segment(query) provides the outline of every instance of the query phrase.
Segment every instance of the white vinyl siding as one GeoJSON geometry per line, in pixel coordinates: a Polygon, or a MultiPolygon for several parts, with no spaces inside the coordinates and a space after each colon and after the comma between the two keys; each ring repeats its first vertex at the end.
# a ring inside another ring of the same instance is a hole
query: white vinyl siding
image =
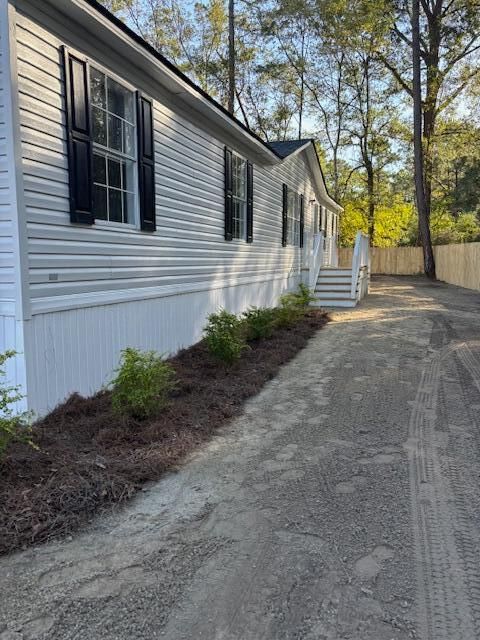
{"type": "MultiPolygon", "coordinates": [[[[60,48],[68,39],[68,34],[61,40],[28,16],[18,13],[17,24],[21,131],[28,230],[28,256],[30,292],[33,313],[87,304],[104,293],[124,299],[126,291],[138,291],[138,296],[173,293],[268,280],[301,273],[301,252],[298,247],[281,248],[282,182],[305,196],[305,201],[316,197],[304,156],[300,154],[273,167],[255,165],[253,226],[255,240],[254,244],[224,242],[224,197],[223,148],[228,141],[217,139],[154,95],[154,120],[157,229],[155,233],[144,233],[136,229],[108,227],[99,222],[91,227],[71,224],[69,212],[68,172],[65,126],[64,85],[62,76],[60,48]]],[[[118,68],[110,69],[117,77],[122,71],[122,61],[118,59],[118,68]]],[[[310,212],[306,206],[304,229],[308,229],[310,212]]],[[[135,86],[135,78],[126,77],[124,81],[135,86]]]]}
{"type": "Polygon", "coordinates": [[[11,122],[8,116],[10,96],[10,76],[7,34],[8,30],[7,3],[3,0],[0,3],[0,142],[0,315],[6,309],[11,315],[14,309],[15,291],[15,264],[14,245],[15,202],[14,189],[15,182],[14,169],[14,160],[12,156],[12,146],[7,139],[11,130],[11,122]]]}

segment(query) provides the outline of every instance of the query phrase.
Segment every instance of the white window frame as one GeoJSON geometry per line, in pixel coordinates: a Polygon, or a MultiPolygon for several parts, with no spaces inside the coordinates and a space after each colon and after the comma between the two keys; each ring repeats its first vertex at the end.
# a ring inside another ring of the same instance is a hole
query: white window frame
{"type": "Polygon", "coordinates": [[[319,234],[321,229],[321,211],[320,206],[317,202],[313,202],[313,234],[319,234]]]}
{"type": "Polygon", "coordinates": [[[247,159],[232,150],[232,240],[241,242],[247,240],[247,200],[248,196],[247,189],[248,188],[247,181],[247,159]],[[235,194],[235,162],[240,160],[243,164],[243,187],[244,195],[243,199],[239,196],[235,194]],[[240,206],[241,204],[242,217],[237,219],[242,220],[243,231],[243,235],[236,235],[236,223],[235,206],[237,202],[240,206]]]}
{"type": "MultiPolygon", "coordinates": [[[[140,228],[139,203],[138,168],[137,109],[136,99],[135,99],[137,88],[132,85],[107,68],[93,60],[89,60],[89,65],[90,69],[89,76],[89,91],[91,91],[91,81],[90,74],[93,69],[113,80],[132,93],[133,105],[133,124],[133,155],[131,156],[102,145],[94,141],[92,136],[92,154],[94,154],[96,149],[103,155],[108,156],[122,160],[127,160],[131,161],[133,165],[132,176],[133,185],[132,198],[133,203],[132,222],[122,222],[111,220],[107,220],[100,218],[94,218],[96,226],[104,226],[121,230],[131,230],[140,228]]],[[[95,107],[90,99],[90,104],[91,118],[95,107]]],[[[95,188],[95,183],[92,175],[92,188],[95,188]]]]}
{"type": "Polygon", "coordinates": [[[300,247],[300,206],[301,197],[299,193],[292,190],[288,189],[287,210],[287,245],[296,247],[300,247]]]}

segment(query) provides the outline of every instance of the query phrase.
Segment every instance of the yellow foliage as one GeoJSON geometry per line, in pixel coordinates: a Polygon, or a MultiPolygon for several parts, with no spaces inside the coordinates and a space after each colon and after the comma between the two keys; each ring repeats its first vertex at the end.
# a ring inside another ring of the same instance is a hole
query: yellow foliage
{"type": "Polygon", "coordinates": [[[415,215],[413,204],[404,202],[398,197],[393,200],[392,205],[381,205],[376,208],[374,230],[374,246],[379,247],[388,247],[397,246],[405,237],[415,215]]]}
{"type": "Polygon", "coordinates": [[[368,223],[367,218],[364,213],[364,203],[359,199],[353,202],[344,202],[344,211],[340,217],[340,245],[346,247],[353,246],[355,239],[356,233],[360,230],[366,233],[368,232],[368,223]]]}
{"type": "MultiPolygon", "coordinates": [[[[373,245],[379,247],[397,246],[404,240],[410,227],[415,214],[413,204],[404,202],[399,196],[393,196],[390,204],[383,203],[376,206],[374,224],[374,232],[373,245]]],[[[345,203],[345,210],[341,217],[340,224],[340,241],[342,246],[353,246],[356,234],[358,230],[368,233],[368,219],[365,212],[367,208],[366,203],[363,198],[358,198],[353,201],[345,203]]]]}

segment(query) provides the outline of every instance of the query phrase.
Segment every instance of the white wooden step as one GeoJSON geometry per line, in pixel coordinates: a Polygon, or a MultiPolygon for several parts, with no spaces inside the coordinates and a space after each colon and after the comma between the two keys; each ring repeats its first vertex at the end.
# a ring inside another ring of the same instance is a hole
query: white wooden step
{"type": "Polygon", "coordinates": [[[321,267],[319,276],[335,277],[342,276],[351,278],[352,273],[352,269],[346,269],[327,267],[329,268],[321,267]]]}
{"type": "Polygon", "coordinates": [[[318,282],[315,288],[315,292],[323,292],[336,291],[351,292],[351,282],[343,283],[328,283],[318,282]]]}
{"type": "Polygon", "coordinates": [[[334,299],[349,298],[350,296],[348,292],[346,291],[331,291],[319,292],[315,291],[315,298],[320,299],[326,298],[330,299],[334,299]]]}
{"type": "Polygon", "coordinates": [[[311,302],[311,306],[315,307],[328,308],[341,308],[339,307],[351,308],[356,307],[357,301],[351,298],[335,299],[321,298],[323,299],[316,299],[315,301],[311,302]]]}
{"type": "Polygon", "coordinates": [[[332,287],[338,284],[352,284],[352,279],[345,276],[326,276],[320,275],[317,280],[317,284],[324,284],[331,285],[332,287]]]}

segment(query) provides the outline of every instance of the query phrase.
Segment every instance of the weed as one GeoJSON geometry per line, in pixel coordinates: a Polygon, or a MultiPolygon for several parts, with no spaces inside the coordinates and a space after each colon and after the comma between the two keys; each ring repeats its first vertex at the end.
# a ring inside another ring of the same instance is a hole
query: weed
{"type": "MultiPolygon", "coordinates": [[[[13,406],[25,397],[20,392],[20,386],[7,386],[4,382],[0,382],[0,459],[2,458],[11,442],[23,442],[37,448],[31,438],[31,429],[29,425],[31,414],[26,412],[20,413],[15,413],[13,406]]],[[[11,349],[0,354],[0,377],[4,378],[6,374],[3,366],[8,359],[15,357],[16,352],[11,349]]]]}

